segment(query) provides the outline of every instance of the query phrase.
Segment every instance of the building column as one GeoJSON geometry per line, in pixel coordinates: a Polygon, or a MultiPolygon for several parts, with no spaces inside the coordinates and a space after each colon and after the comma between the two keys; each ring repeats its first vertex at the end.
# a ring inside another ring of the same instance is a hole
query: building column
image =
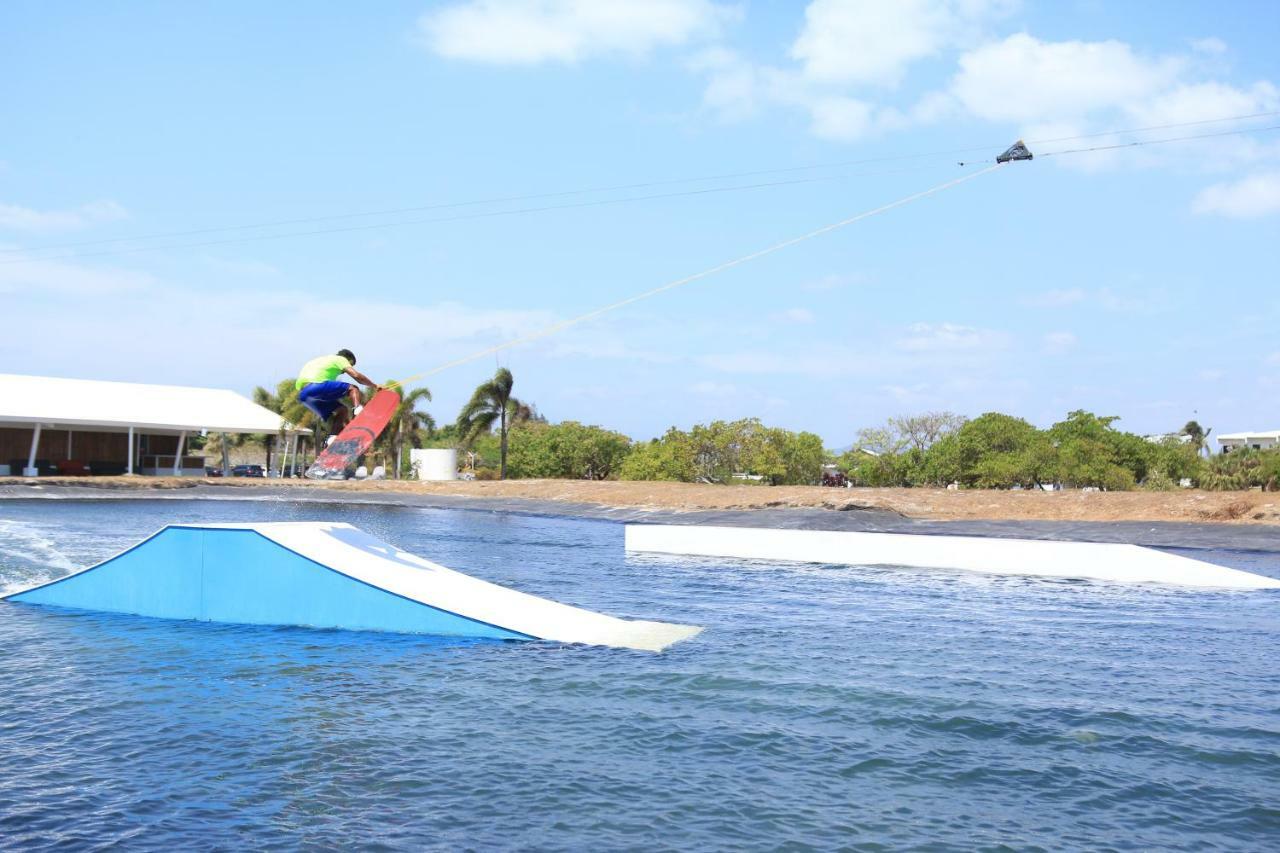
{"type": "Polygon", "coordinates": [[[221,451],[222,473],[224,478],[229,477],[231,472],[229,458],[228,433],[220,433],[221,442],[221,451]]]}
{"type": "Polygon", "coordinates": [[[38,476],[39,473],[35,466],[36,462],[37,448],[42,426],[39,422],[34,425],[32,442],[30,448],[27,465],[23,472],[23,476],[31,477],[38,476]]]}
{"type": "Polygon", "coordinates": [[[182,456],[183,454],[186,435],[185,429],[179,435],[173,467],[173,476],[180,476],[182,456]]]}
{"type": "Polygon", "coordinates": [[[133,474],[135,462],[135,431],[133,426],[128,427],[128,443],[126,476],[133,474]]]}

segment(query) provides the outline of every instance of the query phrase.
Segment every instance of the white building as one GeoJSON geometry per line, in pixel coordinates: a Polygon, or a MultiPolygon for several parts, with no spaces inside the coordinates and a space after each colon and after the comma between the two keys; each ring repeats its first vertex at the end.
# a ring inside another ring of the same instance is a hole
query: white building
{"type": "Polygon", "coordinates": [[[1280,429],[1271,431],[1238,433],[1218,435],[1217,440],[1224,454],[1238,449],[1247,448],[1257,450],[1271,449],[1280,445],[1280,429]]]}
{"type": "Polygon", "coordinates": [[[1163,434],[1155,434],[1143,436],[1146,441],[1155,444],[1162,444],[1171,440],[1181,444],[1186,444],[1192,441],[1191,436],[1181,433],[1167,433],[1163,434]]]}
{"type": "Polygon", "coordinates": [[[285,440],[285,452],[296,451],[298,437],[311,432],[283,421],[279,415],[230,390],[0,374],[0,474],[35,476],[41,474],[123,474],[127,472],[179,476],[204,476],[205,458],[184,453],[190,435],[208,433],[281,435],[285,440]]]}

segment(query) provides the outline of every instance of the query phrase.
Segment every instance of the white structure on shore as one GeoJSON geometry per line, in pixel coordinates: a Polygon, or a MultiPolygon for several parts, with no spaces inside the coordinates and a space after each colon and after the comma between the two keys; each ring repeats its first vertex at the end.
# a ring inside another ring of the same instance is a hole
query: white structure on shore
{"type": "Polygon", "coordinates": [[[1165,433],[1163,434],[1154,434],[1142,436],[1147,441],[1154,444],[1162,444],[1168,441],[1175,441],[1180,444],[1186,444],[1192,441],[1191,436],[1183,433],[1165,433]]]}
{"type": "Polygon", "coordinates": [[[417,479],[423,481],[448,481],[457,479],[457,450],[452,448],[438,448],[420,449],[416,448],[410,450],[410,460],[411,468],[415,473],[417,479]]]}
{"type": "Polygon", "coordinates": [[[1247,432],[1218,435],[1217,440],[1223,454],[1240,449],[1264,450],[1280,446],[1280,430],[1257,432],[1247,432]]]}
{"type": "Polygon", "coordinates": [[[0,374],[0,474],[31,476],[60,473],[73,475],[139,473],[178,476],[205,476],[203,456],[184,455],[189,435],[206,433],[282,435],[286,439],[285,454],[296,451],[298,437],[311,432],[283,421],[279,415],[230,390],[4,374],[0,374]]]}

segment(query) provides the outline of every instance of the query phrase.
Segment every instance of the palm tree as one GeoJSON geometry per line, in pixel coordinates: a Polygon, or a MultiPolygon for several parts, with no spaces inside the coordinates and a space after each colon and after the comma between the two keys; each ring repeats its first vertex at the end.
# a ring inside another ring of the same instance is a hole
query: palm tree
{"type": "Polygon", "coordinates": [[[404,394],[388,425],[383,438],[395,456],[395,479],[400,479],[403,463],[403,452],[406,441],[413,447],[421,447],[424,432],[429,439],[434,433],[436,426],[434,418],[427,412],[417,410],[418,401],[432,401],[431,392],[425,386],[404,394]]]}
{"type": "Polygon", "coordinates": [[[461,445],[468,449],[479,436],[491,430],[496,422],[499,430],[500,444],[500,478],[505,480],[509,429],[512,424],[520,420],[521,411],[531,413],[533,407],[526,406],[511,395],[514,380],[508,368],[499,368],[492,379],[479,386],[460,413],[456,423],[461,445]]]}
{"type": "Polygon", "coordinates": [[[1187,436],[1190,440],[1191,445],[1195,448],[1197,456],[1201,455],[1209,451],[1208,438],[1212,432],[1212,428],[1206,430],[1195,420],[1190,420],[1182,429],[1181,434],[1187,436]]]}
{"type": "Polygon", "coordinates": [[[208,455],[216,454],[220,457],[224,475],[229,474],[229,454],[231,449],[241,447],[249,436],[239,433],[218,433],[209,433],[204,443],[203,451],[208,455]]]}
{"type": "MultiPolygon", "coordinates": [[[[294,379],[283,379],[278,382],[274,392],[260,386],[254,389],[252,396],[255,403],[280,415],[282,420],[278,434],[283,443],[285,435],[285,423],[291,424],[296,427],[311,428],[317,432],[315,436],[318,442],[323,440],[319,428],[324,426],[312,412],[298,400],[294,379]]],[[[265,446],[267,470],[271,470],[271,435],[260,438],[265,446]]],[[[317,442],[317,447],[323,446],[317,442]]]]}

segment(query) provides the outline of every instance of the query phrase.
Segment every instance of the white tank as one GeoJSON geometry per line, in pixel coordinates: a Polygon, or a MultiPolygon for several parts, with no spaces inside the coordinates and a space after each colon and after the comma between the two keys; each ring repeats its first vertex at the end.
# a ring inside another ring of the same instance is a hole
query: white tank
{"type": "Polygon", "coordinates": [[[441,481],[457,479],[457,450],[452,448],[435,448],[431,449],[410,449],[410,460],[412,469],[416,474],[417,479],[425,481],[441,481]]]}

